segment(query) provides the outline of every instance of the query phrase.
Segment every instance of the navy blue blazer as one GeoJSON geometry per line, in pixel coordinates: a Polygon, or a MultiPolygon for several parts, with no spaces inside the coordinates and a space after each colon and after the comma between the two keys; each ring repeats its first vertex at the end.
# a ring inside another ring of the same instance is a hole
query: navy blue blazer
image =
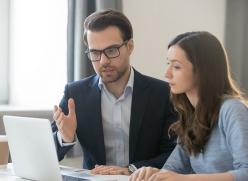
{"type": "MultiPolygon", "coordinates": [[[[169,87],[167,83],[163,81],[143,75],[134,70],[134,83],[131,110],[129,144],[129,161],[138,168],[144,166],[149,166],[161,168],[171,153],[175,146],[175,141],[168,138],[168,128],[171,123],[176,120],[176,117],[169,99],[169,87]]],[[[83,168],[91,169],[95,167],[96,164],[101,165],[106,165],[106,159],[102,121],[101,114],[101,93],[98,85],[99,77],[95,75],[85,79],[67,84],[65,88],[64,95],[61,101],[60,106],[65,114],[68,114],[67,102],[69,98],[74,98],[76,108],[77,126],[76,134],[82,148],[84,157],[83,168]]],[[[72,147],[61,147],[58,142],[56,134],[57,130],[55,122],[52,125],[59,160],[63,160],[65,153],[72,147]]]]}

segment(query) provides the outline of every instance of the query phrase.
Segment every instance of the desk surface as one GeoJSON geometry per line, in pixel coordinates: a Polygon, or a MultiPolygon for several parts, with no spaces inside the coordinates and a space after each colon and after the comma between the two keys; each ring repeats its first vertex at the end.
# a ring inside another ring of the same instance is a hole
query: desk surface
{"type": "Polygon", "coordinates": [[[3,181],[20,181],[25,180],[27,179],[22,179],[16,176],[15,175],[12,168],[12,164],[8,164],[7,168],[0,168],[0,180],[3,181]]]}
{"type": "MultiPolygon", "coordinates": [[[[10,162],[7,166],[7,168],[0,168],[0,180],[3,181],[27,181],[27,179],[23,179],[19,177],[15,176],[15,174],[13,170],[12,164],[10,162]]],[[[89,179],[89,180],[96,181],[103,181],[101,180],[108,181],[128,181],[129,176],[117,175],[96,175],[89,179]]],[[[74,180],[73,178],[71,179],[64,179],[67,180],[74,180]]],[[[75,180],[79,180],[81,179],[77,179],[75,180]]],[[[83,178],[82,180],[84,180],[83,178]]]]}

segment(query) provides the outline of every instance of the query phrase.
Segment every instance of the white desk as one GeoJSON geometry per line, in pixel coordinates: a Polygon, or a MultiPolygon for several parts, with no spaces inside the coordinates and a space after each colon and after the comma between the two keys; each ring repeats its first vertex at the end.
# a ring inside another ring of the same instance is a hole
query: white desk
{"type": "Polygon", "coordinates": [[[27,179],[22,179],[16,176],[15,175],[12,168],[12,164],[8,164],[7,168],[0,168],[0,180],[3,181],[22,181],[27,179]]]}
{"type": "MultiPolygon", "coordinates": [[[[8,168],[0,168],[0,181],[27,181],[27,179],[23,179],[19,177],[15,176],[14,172],[13,171],[12,165],[10,162],[7,167],[8,168]]],[[[91,178],[88,180],[95,181],[128,181],[129,176],[117,175],[96,175],[91,178]]],[[[71,179],[67,179],[65,180],[69,180],[71,179]]],[[[72,180],[74,180],[73,177],[72,180]]],[[[76,179],[79,180],[81,179],[76,179]]]]}

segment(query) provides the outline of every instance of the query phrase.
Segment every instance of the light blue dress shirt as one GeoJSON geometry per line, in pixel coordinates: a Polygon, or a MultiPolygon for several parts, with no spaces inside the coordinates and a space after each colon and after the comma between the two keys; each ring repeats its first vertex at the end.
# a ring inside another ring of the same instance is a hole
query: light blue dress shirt
{"type": "Polygon", "coordinates": [[[122,95],[118,99],[112,94],[108,91],[106,87],[100,77],[98,85],[101,91],[101,103],[102,121],[103,127],[104,139],[106,154],[106,164],[108,165],[127,166],[129,163],[129,131],[131,111],[132,96],[134,79],[134,72],[131,67],[131,71],[127,85],[126,85],[122,95]]]}
{"type": "Polygon", "coordinates": [[[178,144],[172,153],[163,167],[163,169],[174,171],[180,173],[186,174],[193,173],[217,173],[228,172],[232,174],[235,181],[248,181],[248,108],[243,103],[236,99],[226,99],[220,109],[218,122],[214,128],[207,143],[203,153],[198,154],[197,156],[189,155],[185,152],[183,148],[178,144]]]}
{"type": "MultiPolygon", "coordinates": [[[[132,95],[133,91],[134,77],[134,72],[132,67],[131,71],[127,85],[126,85],[122,95],[118,99],[112,94],[108,91],[101,78],[100,77],[98,85],[101,92],[101,104],[102,120],[104,137],[104,141],[106,153],[106,165],[110,165],[125,166],[129,165],[129,132],[131,111],[132,95]]],[[[67,143],[62,142],[62,136],[58,130],[57,135],[60,146],[70,146],[75,144],[77,142],[67,143]]]]}

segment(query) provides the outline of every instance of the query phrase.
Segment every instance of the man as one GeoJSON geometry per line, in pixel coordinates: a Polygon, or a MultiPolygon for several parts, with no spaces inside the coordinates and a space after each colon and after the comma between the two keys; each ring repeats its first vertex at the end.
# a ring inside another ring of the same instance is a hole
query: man
{"type": "Polygon", "coordinates": [[[101,174],[122,174],[129,175],[134,167],[150,166],[161,168],[175,146],[174,141],[168,138],[168,127],[176,118],[169,100],[169,88],[167,83],[141,74],[131,67],[129,58],[133,50],[134,45],[132,27],[127,17],[120,12],[112,10],[104,10],[106,11],[96,12],[87,17],[84,24],[84,41],[88,48],[86,52],[97,74],[89,77],[82,80],[67,84],[59,107],[55,106],[54,111],[54,134],[59,160],[63,159],[64,155],[72,146],[76,138],[80,142],[84,156],[83,168],[92,169],[92,173],[101,174]]]}

